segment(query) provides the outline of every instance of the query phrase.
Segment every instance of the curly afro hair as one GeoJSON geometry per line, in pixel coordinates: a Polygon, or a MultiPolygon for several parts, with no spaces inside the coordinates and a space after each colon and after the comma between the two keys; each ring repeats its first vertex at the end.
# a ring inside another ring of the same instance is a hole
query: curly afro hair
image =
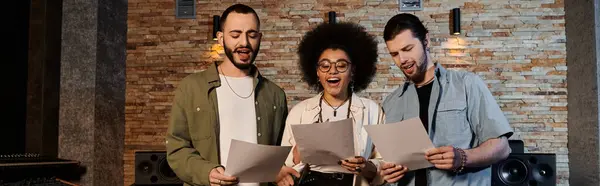
{"type": "Polygon", "coordinates": [[[320,92],[323,88],[319,81],[317,74],[317,70],[318,60],[323,51],[327,49],[342,49],[348,56],[352,64],[352,79],[354,92],[359,92],[367,88],[371,82],[376,72],[376,65],[378,58],[377,42],[374,36],[370,35],[363,27],[354,23],[343,22],[339,23],[322,23],[312,30],[306,33],[303,38],[298,47],[299,65],[303,73],[302,79],[311,87],[320,92]]]}

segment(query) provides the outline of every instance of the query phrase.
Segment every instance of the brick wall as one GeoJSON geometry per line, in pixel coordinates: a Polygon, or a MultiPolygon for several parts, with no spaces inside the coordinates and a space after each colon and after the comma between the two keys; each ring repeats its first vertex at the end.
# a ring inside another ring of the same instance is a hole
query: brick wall
{"type": "MultiPolygon", "coordinates": [[[[567,130],[567,104],[564,13],[562,0],[519,1],[455,0],[434,1],[428,0],[424,3],[425,10],[414,13],[422,18],[431,32],[433,57],[447,67],[476,72],[487,82],[516,132],[514,139],[524,139],[527,152],[544,152],[557,153],[559,185],[568,185],[567,130]],[[449,34],[449,10],[460,6],[462,14],[462,35],[455,36],[449,34]]],[[[164,149],[164,135],[167,128],[168,113],[173,96],[172,92],[184,76],[202,70],[212,61],[221,61],[224,56],[221,48],[212,38],[212,15],[220,15],[223,10],[236,1],[197,1],[197,19],[174,19],[174,0],[129,0],[127,49],[126,150],[124,156],[125,185],[134,183],[134,152],[138,150],[164,149]]],[[[295,63],[297,59],[295,51],[301,36],[314,25],[327,20],[327,11],[337,11],[339,21],[349,21],[358,22],[380,38],[380,61],[376,79],[362,95],[379,101],[404,81],[401,72],[394,65],[382,41],[383,28],[388,19],[399,12],[397,0],[327,0],[315,1],[295,0],[255,2],[257,1],[239,1],[254,7],[260,14],[264,35],[257,63],[263,74],[283,87],[287,92],[290,108],[299,101],[314,95],[300,80],[300,75],[295,63]]]]}

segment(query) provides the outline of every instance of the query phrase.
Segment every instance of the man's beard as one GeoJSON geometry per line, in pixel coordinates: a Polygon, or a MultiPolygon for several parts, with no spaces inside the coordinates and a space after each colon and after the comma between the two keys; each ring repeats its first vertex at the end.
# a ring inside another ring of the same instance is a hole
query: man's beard
{"type": "Polygon", "coordinates": [[[252,56],[249,63],[245,64],[246,63],[239,63],[234,60],[233,53],[233,49],[228,48],[224,41],[223,44],[225,54],[229,60],[233,63],[234,66],[241,70],[245,70],[250,68],[254,62],[256,57],[257,57],[257,52],[259,51],[260,45],[258,46],[256,50],[253,50],[250,44],[248,42],[248,45],[244,47],[238,47],[241,48],[248,48],[252,54],[252,56]]]}
{"type": "Polygon", "coordinates": [[[408,77],[410,81],[411,81],[414,83],[418,83],[422,82],[425,78],[426,71],[428,70],[427,67],[429,62],[428,57],[428,55],[426,51],[424,51],[424,57],[421,59],[423,59],[420,64],[417,67],[415,75],[411,78],[412,77],[408,77]]]}

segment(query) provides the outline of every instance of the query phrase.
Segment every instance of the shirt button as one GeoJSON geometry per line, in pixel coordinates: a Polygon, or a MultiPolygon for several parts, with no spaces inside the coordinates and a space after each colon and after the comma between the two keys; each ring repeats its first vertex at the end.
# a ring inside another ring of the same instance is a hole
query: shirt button
{"type": "Polygon", "coordinates": [[[255,105],[258,105],[258,103],[259,102],[255,101],[255,105]]]}
{"type": "Polygon", "coordinates": [[[259,136],[259,137],[263,135],[260,133],[258,133],[257,136],[259,136]]]}
{"type": "Polygon", "coordinates": [[[256,119],[260,121],[262,119],[260,117],[256,117],[258,118],[256,119]]]}
{"type": "Polygon", "coordinates": [[[273,106],[274,111],[277,107],[275,106],[273,106]]]}
{"type": "Polygon", "coordinates": [[[200,107],[198,107],[197,106],[196,111],[200,111],[200,107]]]}

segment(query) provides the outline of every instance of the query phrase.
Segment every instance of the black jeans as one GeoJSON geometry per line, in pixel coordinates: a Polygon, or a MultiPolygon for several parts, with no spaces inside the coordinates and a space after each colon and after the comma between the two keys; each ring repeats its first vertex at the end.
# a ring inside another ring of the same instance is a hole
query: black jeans
{"type": "Polygon", "coordinates": [[[354,180],[354,176],[353,174],[343,173],[324,173],[313,171],[309,171],[304,173],[307,175],[303,175],[302,181],[301,179],[299,186],[352,186],[354,180]]]}

